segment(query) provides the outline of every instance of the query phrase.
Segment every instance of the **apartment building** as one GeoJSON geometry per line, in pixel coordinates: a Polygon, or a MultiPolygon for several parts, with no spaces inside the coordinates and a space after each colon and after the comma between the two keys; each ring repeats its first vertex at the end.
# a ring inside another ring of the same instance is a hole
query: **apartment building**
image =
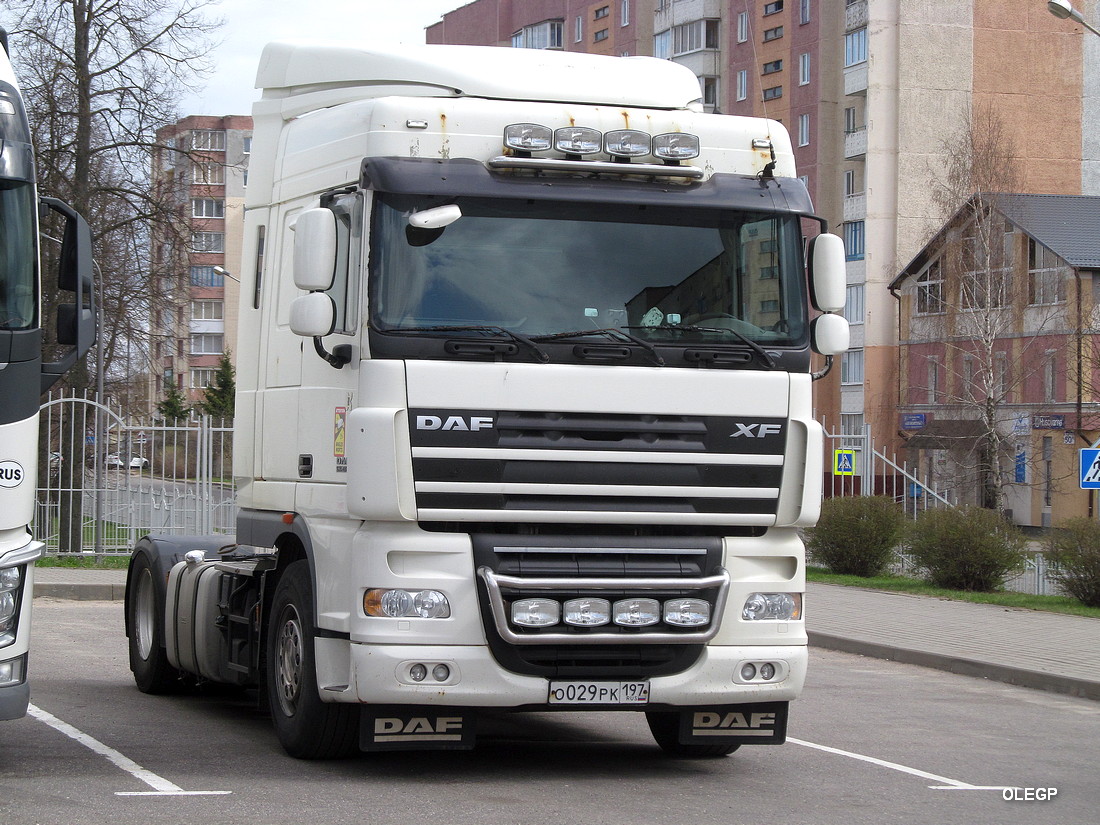
{"type": "Polygon", "coordinates": [[[153,181],[169,195],[178,213],[178,231],[154,240],[154,302],[151,308],[151,336],[150,413],[171,385],[177,387],[190,402],[200,401],[224,353],[232,358],[241,288],[235,270],[241,258],[244,214],[244,199],[253,122],[250,116],[189,116],[156,132],[160,149],[154,158],[153,181]]]}
{"type": "MultiPolygon", "coordinates": [[[[427,30],[427,41],[655,55],[688,65],[700,79],[701,97],[709,111],[769,117],[783,122],[792,135],[798,164],[818,211],[845,241],[848,264],[848,318],[852,325],[852,349],[828,378],[815,384],[815,406],[830,431],[862,435],[869,429],[885,451],[905,450],[901,414],[903,380],[898,371],[899,307],[888,286],[949,217],[932,194],[944,179],[949,144],[957,142],[972,110],[990,110],[1004,126],[1021,194],[1100,195],[1100,41],[1070,22],[1053,18],[1040,0],[642,0],[588,3],[544,0],[474,0],[427,30]],[[606,37],[598,41],[591,27],[606,19],[612,24],[629,15],[630,47],[621,28],[609,24],[606,37]]],[[[1097,12],[1096,1],[1088,0],[1083,11],[1088,19],[1097,12]]]]}

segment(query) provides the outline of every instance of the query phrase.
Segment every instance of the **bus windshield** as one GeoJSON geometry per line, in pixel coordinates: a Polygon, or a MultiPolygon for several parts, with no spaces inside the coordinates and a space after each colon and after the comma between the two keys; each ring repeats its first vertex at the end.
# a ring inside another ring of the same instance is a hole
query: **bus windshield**
{"type": "Polygon", "coordinates": [[[377,192],[372,218],[370,284],[372,328],[381,331],[436,334],[439,328],[493,326],[532,338],[615,329],[657,345],[716,343],[744,338],[771,347],[804,346],[807,326],[800,223],[796,215],[730,210],[670,208],[627,204],[552,202],[474,198],[441,199],[377,192]],[[462,216],[441,230],[410,228],[409,215],[443,204],[456,203],[462,216]]]}
{"type": "Polygon", "coordinates": [[[30,183],[0,179],[0,330],[14,331],[35,328],[37,324],[38,295],[37,288],[34,190],[30,183]]]}

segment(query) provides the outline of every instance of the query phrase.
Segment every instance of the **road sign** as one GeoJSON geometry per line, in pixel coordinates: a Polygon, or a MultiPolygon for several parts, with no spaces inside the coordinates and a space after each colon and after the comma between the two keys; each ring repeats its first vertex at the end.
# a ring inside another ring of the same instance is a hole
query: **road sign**
{"type": "Polygon", "coordinates": [[[834,454],[833,471],[834,475],[849,476],[855,476],[856,451],[853,449],[835,449],[834,454]]]}
{"type": "Polygon", "coordinates": [[[1081,448],[1080,453],[1080,489],[1100,489],[1100,448],[1081,448]]]}

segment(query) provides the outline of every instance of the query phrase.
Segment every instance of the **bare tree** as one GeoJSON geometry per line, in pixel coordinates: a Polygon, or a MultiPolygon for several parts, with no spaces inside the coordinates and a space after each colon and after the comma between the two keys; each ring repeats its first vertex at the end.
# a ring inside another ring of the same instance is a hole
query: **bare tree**
{"type": "Polygon", "coordinates": [[[925,277],[925,285],[936,284],[936,311],[921,321],[922,337],[942,344],[944,376],[940,403],[957,418],[977,422],[976,432],[958,438],[952,454],[978,485],[981,506],[1002,510],[1007,474],[1001,470],[1012,463],[1016,452],[1011,406],[1037,374],[1047,367],[1053,334],[1064,325],[1064,307],[1032,301],[1026,241],[1005,216],[1012,194],[1018,191],[1017,153],[1005,126],[991,105],[974,105],[960,130],[943,143],[944,167],[933,177],[933,195],[946,225],[939,253],[930,268],[935,277],[925,277]]]}
{"type": "MultiPolygon", "coordinates": [[[[100,336],[102,359],[96,368],[106,377],[118,372],[133,373],[133,365],[113,366],[121,353],[145,349],[144,331],[149,311],[166,279],[150,277],[150,238],[171,234],[180,223],[172,205],[156,191],[149,180],[157,127],[176,119],[175,107],[184,88],[196,82],[209,68],[205,60],[220,22],[207,17],[212,0],[7,0],[5,12],[35,143],[38,181],[42,191],[66,200],[88,220],[91,230],[101,316],[100,336]]],[[[60,504],[60,551],[80,550],[82,546],[79,502],[84,478],[72,462],[69,488],[60,504]]],[[[80,392],[91,384],[87,361],[83,358],[64,380],[70,389],[80,392]]],[[[75,458],[83,432],[65,432],[62,453],[75,458]]],[[[50,317],[58,296],[47,282],[43,288],[44,317],[50,317]]]]}

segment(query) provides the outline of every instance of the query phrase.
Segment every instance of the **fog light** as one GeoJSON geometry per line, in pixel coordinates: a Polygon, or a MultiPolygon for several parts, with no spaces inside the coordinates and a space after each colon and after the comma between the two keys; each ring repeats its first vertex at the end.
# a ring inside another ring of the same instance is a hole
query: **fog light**
{"type": "Polygon", "coordinates": [[[427,676],[427,667],[423,664],[417,664],[411,665],[409,672],[409,677],[415,682],[422,682],[427,676]]]}
{"type": "Polygon", "coordinates": [[[20,657],[6,661],[0,663],[0,687],[4,687],[21,684],[23,682],[24,662],[24,657],[20,657]]]}
{"type": "Polygon", "coordinates": [[[560,152],[573,155],[588,155],[600,152],[602,147],[602,134],[598,130],[586,127],[568,127],[557,129],[554,133],[554,139],[555,149],[560,152]]]}
{"type": "Polygon", "coordinates": [[[609,601],[602,599],[581,598],[567,601],[564,605],[564,622],[569,625],[578,626],[598,626],[606,624],[610,621],[611,606],[609,601]]]}
{"type": "Polygon", "coordinates": [[[432,671],[432,676],[435,681],[440,682],[444,682],[448,680],[450,676],[450,670],[448,666],[444,664],[437,664],[432,671]]]}
{"type": "Polygon", "coordinates": [[[742,618],[749,621],[764,620],[786,621],[799,619],[801,615],[801,593],[752,593],[747,598],[742,609],[742,618]]]}
{"type": "Polygon", "coordinates": [[[649,155],[651,139],[649,134],[636,130],[618,130],[604,134],[604,146],[606,153],[614,157],[635,157],[649,155]]]}
{"type": "Polygon", "coordinates": [[[514,624],[524,627],[543,627],[555,625],[560,621],[561,607],[558,602],[546,599],[534,598],[515,601],[511,607],[511,617],[514,624]]]}
{"type": "Polygon", "coordinates": [[[750,663],[746,663],[741,666],[740,675],[742,680],[747,682],[753,680],[757,674],[757,670],[754,664],[750,663]]]}
{"type": "Polygon", "coordinates": [[[639,627],[652,625],[658,623],[661,618],[660,604],[656,600],[645,598],[638,599],[628,599],[617,601],[613,607],[613,620],[616,625],[628,627],[639,627]]]}
{"type": "Polygon", "coordinates": [[[695,627],[708,624],[710,620],[710,604],[704,600],[694,599],[673,599],[664,604],[663,620],[666,624],[683,627],[695,627]]]}
{"type": "Polygon", "coordinates": [[[765,681],[769,681],[775,677],[776,671],[775,665],[771,663],[763,663],[759,669],[760,678],[765,681]]]}
{"type": "Polygon", "coordinates": [[[658,135],[653,138],[653,155],[665,160],[685,160],[697,157],[700,153],[700,141],[698,136],[684,133],[668,133],[658,135]]]}
{"type": "Polygon", "coordinates": [[[507,126],[504,132],[504,146],[517,151],[526,152],[542,151],[551,148],[553,141],[553,132],[549,127],[530,123],[520,123],[507,126]]]}

